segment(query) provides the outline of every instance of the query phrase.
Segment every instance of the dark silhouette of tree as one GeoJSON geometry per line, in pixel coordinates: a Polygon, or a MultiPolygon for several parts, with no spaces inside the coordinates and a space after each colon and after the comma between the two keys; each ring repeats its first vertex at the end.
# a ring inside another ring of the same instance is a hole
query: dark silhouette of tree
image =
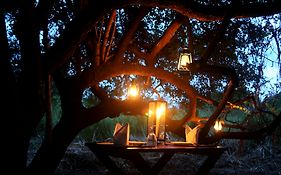
{"type": "MultiPolygon", "coordinates": [[[[79,0],[69,1],[20,1],[10,0],[1,2],[0,27],[0,43],[1,99],[2,122],[6,127],[1,130],[5,147],[4,160],[2,171],[15,174],[19,171],[31,174],[53,174],[69,144],[80,131],[90,125],[108,116],[116,116],[125,111],[129,111],[133,114],[143,114],[148,104],[142,99],[133,101],[113,98],[98,84],[102,81],[123,75],[135,75],[145,77],[157,77],[162,85],[167,82],[176,86],[177,90],[181,90],[188,100],[188,114],[182,119],[177,121],[169,120],[170,131],[180,134],[182,125],[189,120],[200,124],[202,119],[197,114],[198,101],[214,106],[215,110],[204,124],[200,136],[200,143],[212,143],[224,138],[250,139],[270,133],[280,124],[281,116],[258,108],[259,112],[265,115],[269,114],[274,116],[272,123],[254,131],[240,132],[222,132],[209,137],[208,132],[220,114],[240,104],[240,100],[230,102],[235,89],[238,85],[238,75],[243,74],[230,67],[225,67],[231,62],[231,58],[222,59],[224,38],[231,38],[230,34],[239,33],[236,29],[244,25],[239,19],[251,17],[270,16],[281,12],[281,1],[253,1],[186,1],[182,0],[170,1],[133,0],[125,1],[114,1],[110,0],[96,1],[79,0]],[[190,69],[192,73],[207,74],[214,82],[219,79],[225,81],[227,85],[221,92],[220,98],[213,98],[207,93],[202,93],[189,83],[190,77],[182,75],[170,67],[167,72],[163,67],[170,65],[176,65],[175,54],[171,51],[182,46],[174,43],[183,43],[181,33],[188,34],[189,42],[189,48],[197,57],[190,69]],[[30,139],[42,117],[48,117],[48,134],[30,165],[26,168],[28,146],[30,139]],[[53,81],[59,93],[61,101],[62,115],[59,122],[52,128],[50,122],[50,89],[51,81],[53,81]],[[214,26],[204,26],[212,29],[206,43],[201,43],[201,50],[196,50],[195,45],[199,45],[199,34],[193,28],[195,22],[214,22],[214,26]],[[154,14],[159,24],[167,22],[161,33],[150,34],[145,23],[145,17],[154,14]],[[85,108],[82,103],[82,93],[90,87],[95,96],[99,99],[99,103],[89,108],[85,108]],[[153,11],[156,7],[160,9],[167,9],[172,12],[168,17],[162,16],[153,11]]],[[[280,42],[277,43],[278,53],[280,61],[280,42]]],[[[232,42],[227,50],[234,52],[232,42]]],[[[279,32],[275,32],[274,37],[277,41],[279,32]]],[[[236,41],[241,45],[247,41],[236,41]]],[[[238,70],[247,72],[244,67],[238,70]]],[[[153,84],[148,81],[148,87],[153,84]]]]}

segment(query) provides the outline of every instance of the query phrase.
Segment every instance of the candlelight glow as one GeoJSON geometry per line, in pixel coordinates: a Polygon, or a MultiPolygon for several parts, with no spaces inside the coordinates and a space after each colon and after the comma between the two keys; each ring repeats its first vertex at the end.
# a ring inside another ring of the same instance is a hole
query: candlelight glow
{"type": "Polygon", "coordinates": [[[222,122],[220,121],[216,121],[214,127],[215,130],[218,131],[222,130],[222,122]]]}
{"type": "Polygon", "coordinates": [[[190,58],[190,54],[183,54],[181,58],[183,59],[181,61],[182,65],[186,66],[188,64],[192,63],[192,60],[190,58]]]}
{"type": "Polygon", "coordinates": [[[153,101],[149,103],[148,122],[148,129],[149,129],[148,133],[153,132],[154,132],[158,140],[164,141],[165,139],[165,123],[167,103],[164,101],[153,101]]]}
{"type": "Polygon", "coordinates": [[[131,97],[137,97],[139,94],[139,90],[136,85],[135,86],[134,84],[130,86],[128,90],[128,95],[131,97]]]}
{"type": "Polygon", "coordinates": [[[152,117],[153,113],[152,109],[151,111],[150,109],[148,112],[148,117],[152,117]]]}
{"type": "Polygon", "coordinates": [[[156,115],[157,119],[161,119],[159,118],[164,115],[165,110],[166,110],[164,105],[163,104],[157,108],[156,111],[156,115]]]}
{"type": "Polygon", "coordinates": [[[181,71],[189,71],[188,67],[190,63],[191,65],[192,61],[192,57],[191,53],[189,53],[187,48],[184,48],[182,53],[180,53],[178,64],[178,70],[181,71]]]}

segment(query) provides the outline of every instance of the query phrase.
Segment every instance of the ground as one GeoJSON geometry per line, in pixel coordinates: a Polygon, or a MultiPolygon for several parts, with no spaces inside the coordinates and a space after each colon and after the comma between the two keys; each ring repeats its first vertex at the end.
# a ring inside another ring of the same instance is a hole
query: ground
{"type": "MultiPolygon", "coordinates": [[[[220,144],[228,145],[228,149],[217,162],[214,168],[210,171],[210,175],[277,175],[281,174],[281,144],[273,144],[269,141],[265,141],[260,143],[244,142],[244,150],[239,153],[238,149],[239,141],[225,141],[220,144]]],[[[75,141],[69,146],[67,151],[59,166],[56,171],[55,175],[109,175],[110,173],[88,148],[85,146],[83,141],[75,141]]],[[[191,175],[195,173],[197,169],[205,158],[197,155],[183,154],[176,154],[165,166],[160,173],[160,175],[180,175],[187,174],[191,175]]],[[[123,169],[126,173],[133,175],[136,174],[140,174],[128,161],[116,158],[115,160],[123,169]]],[[[146,156],[152,164],[159,156],[158,154],[146,156]]],[[[30,155],[35,152],[30,151],[30,155]]]]}

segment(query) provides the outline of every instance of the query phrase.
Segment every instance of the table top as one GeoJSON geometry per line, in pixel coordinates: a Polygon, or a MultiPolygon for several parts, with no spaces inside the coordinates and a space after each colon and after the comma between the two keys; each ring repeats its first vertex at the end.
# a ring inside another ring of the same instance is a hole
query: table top
{"type": "Polygon", "coordinates": [[[127,146],[116,146],[114,143],[110,142],[91,142],[84,144],[91,149],[99,149],[109,151],[121,151],[119,150],[127,151],[148,152],[183,152],[202,153],[206,153],[214,151],[225,150],[226,148],[222,146],[216,145],[196,145],[184,142],[177,142],[161,143],[156,145],[158,146],[148,146],[143,142],[132,142],[127,146]]]}

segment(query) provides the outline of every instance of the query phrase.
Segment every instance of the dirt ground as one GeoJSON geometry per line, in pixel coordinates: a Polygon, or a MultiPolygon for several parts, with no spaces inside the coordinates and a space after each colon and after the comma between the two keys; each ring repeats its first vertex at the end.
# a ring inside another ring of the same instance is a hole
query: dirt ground
{"type": "MultiPolygon", "coordinates": [[[[281,145],[275,145],[264,143],[258,145],[250,146],[240,154],[237,153],[237,141],[232,143],[228,143],[228,149],[217,162],[209,174],[212,175],[281,175],[281,145]]],[[[83,143],[73,143],[68,149],[55,174],[56,175],[109,175],[110,173],[105,167],[83,143]]],[[[163,168],[160,173],[160,175],[181,175],[185,174],[191,175],[195,173],[200,165],[204,161],[205,157],[196,155],[184,154],[175,154],[172,158],[163,168]]],[[[132,175],[136,175],[140,174],[133,166],[130,162],[119,158],[114,158],[120,168],[121,167],[125,173],[132,175]]],[[[143,157],[153,164],[159,157],[159,154],[143,157]]]]}

